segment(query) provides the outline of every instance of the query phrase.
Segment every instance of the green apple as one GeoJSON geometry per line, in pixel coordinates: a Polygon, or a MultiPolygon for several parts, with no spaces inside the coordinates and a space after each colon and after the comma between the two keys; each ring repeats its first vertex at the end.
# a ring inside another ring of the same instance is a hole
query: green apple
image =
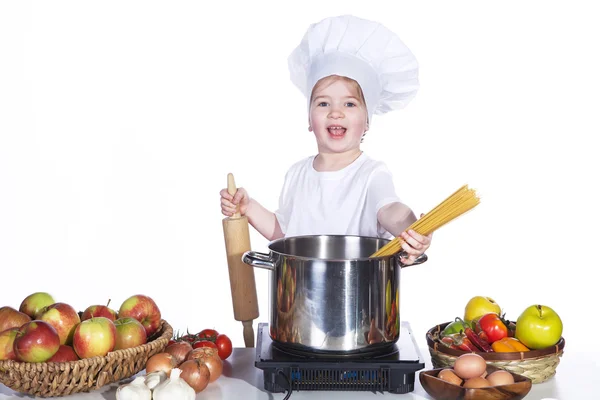
{"type": "Polygon", "coordinates": [[[55,303],[53,297],[49,294],[45,292],[36,292],[26,297],[22,302],[20,306],[19,311],[24,313],[34,319],[36,318],[38,313],[44,308],[55,303]]]}
{"type": "Polygon", "coordinates": [[[559,316],[552,308],[542,305],[532,305],[523,311],[517,320],[516,325],[515,337],[530,349],[542,349],[556,344],[561,338],[563,327],[562,321],[559,316]]]}
{"type": "Polygon", "coordinates": [[[146,343],[147,341],[146,331],[143,325],[135,319],[131,317],[125,317],[115,320],[114,324],[116,328],[116,335],[115,350],[124,349],[135,347],[146,343]]]}
{"type": "Polygon", "coordinates": [[[73,336],[73,347],[77,355],[81,358],[89,358],[97,356],[104,356],[114,350],[116,339],[116,328],[114,324],[110,319],[103,317],[96,317],[83,321],[76,326],[73,336]]]}
{"type": "Polygon", "coordinates": [[[469,300],[465,308],[464,321],[472,321],[481,316],[488,313],[494,313],[500,315],[501,309],[499,305],[490,297],[479,296],[475,296],[469,300]]]}

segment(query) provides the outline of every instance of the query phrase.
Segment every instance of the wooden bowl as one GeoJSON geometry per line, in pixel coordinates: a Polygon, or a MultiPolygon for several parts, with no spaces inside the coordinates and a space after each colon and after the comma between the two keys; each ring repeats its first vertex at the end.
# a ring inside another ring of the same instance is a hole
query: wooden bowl
{"type": "MultiPolygon", "coordinates": [[[[421,371],[419,377],[420,383],[427,393],[435,400],[514,400],[522,399],[531,391],[532,382],[529,378],[508,371],[513,377],[516,383],[505,385],[480,388],[465,388],[437,378],[438,373],[445,368],[440,368],[431,370],[421,371]]],[[[488,374],[502,369],[488,364],[487,369],[488,374]]]]}

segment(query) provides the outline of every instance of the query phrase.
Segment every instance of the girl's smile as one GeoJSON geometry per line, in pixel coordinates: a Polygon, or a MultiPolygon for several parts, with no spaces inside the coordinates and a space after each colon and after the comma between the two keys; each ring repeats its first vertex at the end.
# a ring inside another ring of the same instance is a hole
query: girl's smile
{"type": "Polygon", "coordinates": [[[327,128],[327,129],[332,139],[337,140],[343,139],[347,129],[340,125],[332,125],[328,127],[327,128]]]}

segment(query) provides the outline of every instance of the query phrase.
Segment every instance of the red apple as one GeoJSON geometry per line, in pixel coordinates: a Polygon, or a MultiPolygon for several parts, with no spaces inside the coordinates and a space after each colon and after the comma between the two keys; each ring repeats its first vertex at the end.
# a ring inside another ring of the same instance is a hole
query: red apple
{"type": "Polygon", "coordinates": [[[46,361],[49,362],[66,362],[75,361],[79,360],[79,358],[72,347],[68,345],[60,345],[59,349],[51,358],[46,361]]]}
{"type": "Polygon", "coordinates": [[[131,317],[141,322],[145,329],[147,337],[149,337],[157,331],[160,325],[161,317],[160,311],[156,304],[150,297],[143,295],[134,295],[125,300],[120,307],[118,314],[119,318],[127,317],[131,317]]]}
{"type": "Polygon", "coordinates": [[[22,302],[20,306],[19,311],[26,314],[32,318],[36,318],[36,314],[45,307],[55,303],[53,297],[49,294],[45,292],[36,292],[26,297],[22,302]]]}
{"type": "Polygon", "coordinates": [[[129,348],[138,346],[147,342],[146,330],[140,322],[133,318],[129,317],[119,318],[114,323],[117,331],[115,350],[129,348]]]}
{"type": "Polygon", "coordinates": [[[60,338],[60,344],[71,344],[73,335],[76,325],[80,323],[79,315],[73,307],[65,303],[56,303],[44,308],[38,315],[37,319],[47,322],[55,328],[60,338]]]}
{"type": "Polygon", "coordinates": [[[8,306],[0,308],[0,332],[1,332],[10,328],[18,328],[27,322],[31,321],[31,319],[28,315],[13,308],[8,306]]]}
{"type": "Polygon", "coordinates": [[[14,340],[16,337],[19,328],[10,328],[1,332],[0,333],[0,360],[17,360],[16,354],[14,352],[14,340]]]}
{"type": "Polygon", "coordinates": [[[114,322],[117,318],[117,312],[107,306],[111,303],[109,298],[107,305],[93,305],[88,307],[83,313],[81,319],[82,321],[87,320],[93,317],[105,317],[114,322]]]}
{"type": "Polygon", "coordinates": [[[110,319],[103,317],[96,317],[84,321],[77,325],[73,337],[73,347],[75,351],[80,358],[90,358],[96,356],[104,356],[114,349],[116,338],[116,329],[114,323],[110,319]]]}
{"type": "Polygon", "coordinates": [[[28,362],[45,362],[57,352],[60,346],[60,339],[56,330],[53,326],[46,322],[38,320],[33,320],[20,327],[14,340],[14,351],[18,360],[28,362]]]}

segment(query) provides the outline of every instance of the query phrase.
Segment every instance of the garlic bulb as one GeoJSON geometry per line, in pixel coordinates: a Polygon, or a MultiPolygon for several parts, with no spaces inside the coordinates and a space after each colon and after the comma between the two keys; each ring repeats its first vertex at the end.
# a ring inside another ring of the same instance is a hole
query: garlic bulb
{"type": "Polygon", "coordinates": [[[180,378],[181,371],[178,367],[171,370],[170,378],[160,384],[154,389],[153,396],[153,400],[171,400],[175,399],[180,400],[194,400],[196,396],[194,389],[184,380],[180,378]]]}
{"type": "Polygon", "coordinates": [[[163,371],[156,371],[146,375],[145,379],[145,383],[148,388],[152,390],[156,388],[160,383],[164,382],[167,378],[167,374],[163,371]]]}
{"type": "Polygon", "coordinates": [[[152,400],[152,394],[151,390],[147,387],[145,383],[145,378],[142,376],[140,376],[135,378],[132,382],[128,384],[122,385],[117,389],[116,396],[116,400],[152,400]]]}

